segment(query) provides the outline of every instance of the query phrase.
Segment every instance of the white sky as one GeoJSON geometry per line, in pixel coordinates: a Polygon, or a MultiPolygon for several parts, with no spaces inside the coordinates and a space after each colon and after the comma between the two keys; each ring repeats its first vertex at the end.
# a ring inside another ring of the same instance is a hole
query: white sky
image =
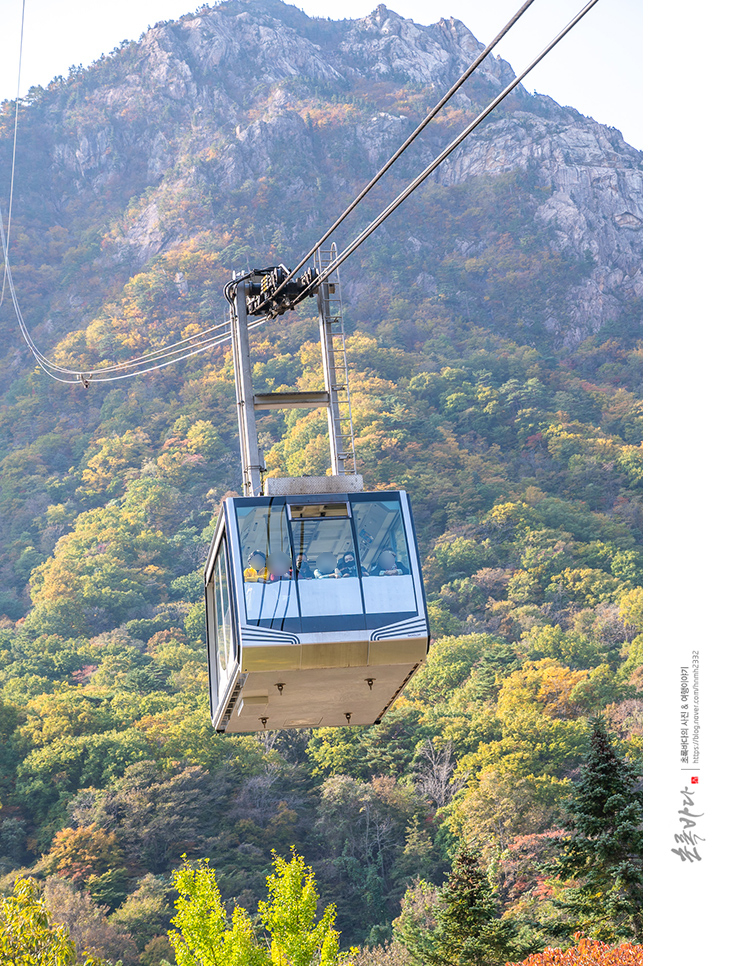
{"type": "MultiPolygon", "coordinates": [[[[528,90],[536,90],[620,130],[628,142],[643,148],[641,105],[642,0],[602,0],[525,81],[528,90]]],[[[97,0],[25,0],[25,27],[21,87],[22,95],[33,85],[45,86],[55,75],[65,75],[71,65],[87,65],[126,39],[136,40],[152,23],[177,17],[196,8],[196,0],[126,0],[122,3],[101,3],[97,0]]],[[[462,20],[482,43],[488,43],[519,6],[519,0],[392,0],[385,5],[418,23],[432,23],[446,15],[462,20]]],[[[496,50],[519,71],[546,45],[583,5],[583,0],[537,0],[496,50]]],[[[23,0],[0,0],[0,100],[14,98],[17,90],[20,23],[23,0]]],[[[346,4],[333,0],[300,0],[296,5],[312,16],[328,16],[333,19],[362,17],[377,6],[377,0],[351,0],[346,4]]]]}

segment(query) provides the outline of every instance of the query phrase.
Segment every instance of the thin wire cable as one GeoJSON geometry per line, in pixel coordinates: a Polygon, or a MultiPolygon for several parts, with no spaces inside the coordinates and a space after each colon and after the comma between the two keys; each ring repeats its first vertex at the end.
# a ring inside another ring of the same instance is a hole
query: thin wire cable
{"type": "Polygon", "coordinates": [[[37,363],[43,371],[55,381],[67,384],[76,384],[80,382],[87,386],[91,383],[117,381],[138,376],[161,369],[177,362],[183,361],[208,350],[224,344],[230,341],[231,337],[230,332],[223,337],[206,343],[183,355],[175,357],[151,366],[138,370],[115,375],[96,378],[87,377],[85,373],[79,373],[77,378],[65,378],[58,375],[40,362],[37,363]]]}
{"type": "Polygon", "coordinates": [[[585,6],[530,64],[527,68],[508,85],[441,153],[438,157],[399,194],[395,200],[389,204],[323,272],[293,301],[293,307],[309,295],[311,290],[323,283],[406,199],[467,137],[531,71],[567,34],[596,4],[599,0],[590,0],[585,6]]]}
{"type": "MultiPolygon", "coordinates": [[[[181,354],[181,350],[169,353],[170,357],[165,360],[158,358],[154,364],[149,365],[144,368],[126,372],[116,375],[103,375],[93,380],[99,382],[108,382],[136,376],[160,369],[175,362],[182,361],[207,350],[226,343],[231,336],[229,331],[223,336],[212,336],[196,347],[188,346],[188,350],[181,354]]],[[[87,387],[94,376],[94,372],[68,370],[59,375],[59,368],[35,351],[20,310],[11,274],[9,274],[9,290],[14,302],[24,335],[39,366],[45,373],[56,381],[71,384],[81,382],[87,387]],[[75,378],[64,378],[71,375],[75,378]]]]}
{"type": "Polygon", "coordinates": [[[128,367],[132,365],[153,360],[155,356],[162,353],[167,354],[167,350],[172,350],[181,345],[193,342],[197,339],[219,329],[229,326],[228,322],[219,323],[199,332],[180,340],[177,342],[151,350],[139,356],[111,366],[102,368],[95,369],[94,372],[104,372],[128,367]]]}
{"type": "MultiPolygon", "coordinates": [[[[43,354],[38,348],[31,336],[24,319],[15,288],[10,267],[8,261],[8,284],[22,335],[38,363],[43,364],[44,372],[49,368],[54,371],[79,377],[84,376],[88,378],[112,372],[134,369],[152,362],[158,362],[168,356],[185,357],[180,355],[183,345],[186,349],[195,347],[196,341],[203,338],[205,345],[218,343],[210,340],[217,340],[221,329],[228,326],[227,322],[220,323],[171,344],[151,350],[137,357],[110,366],[81,370],[68,368],[57,364],[43,354]],[[215,332],[217,336],[211,336],[215,332]]],[[[2,222],[0,219],[0,239],[3,251],[7,254],[7,241],[2,222]]]]}
{"type": "Polygon", "coordinates": [[[429,124],[520,18],[535,0],[527,0],[490,43],[479,54],[473,62],[403,143],[330,227],[272,293],[268,300],[273,300],[276,296],[341,224],[429,124]]]}
{"type": "Polygon", "coordinates": [[[4,303],[6,288],[10,291],[14,309],[21,333],[36,362],[47,375],[59,382],[74,383],[81,381],[87,386],[92,379],[98,382],[114,381],[151,372],[223,344],[231,339],[230,331],[221,336],[220,330],[228,326],[227,322],[217,324],[171,344],[154,349],[121,363],[85,370],[72,369],[59,365],[46,357],[35,344],[25,322],[15,288],[10,267],[9,256],[15,178],[23,52],[24,24],[26,1],[22,0],[21,25],[19,47],[18,70],[7,228],[6,232],[0,210],[0,236],[3,259],[3,277],[0,306],[4,303]]]}
{"type": "Polygon", "coordinates": [[[10,266],[7,262],[7,244],[3,223],[0,217],[0,239],[6,257],[8,286],[21,332],[37,363],[46,374],[57,381],[67,383],[81,383],[88,385],[92,379],[97,382],[116,381],[123,378],[129,378],[159,369],[178,361],[182,361],[205,350],[221,345],[230,339],[230,331],[222,336],[219,331],[229,323],[221,323],[169,346],[165,346],[137,358],[134,366],[124,364],[96,369],[76,370],[59,366],[40,352],[34,342],[25,322],[15,288],[10,266]],[[192,340],[207,336],[200,344],[193,344],[192,340]],[[115,376],[108,373],[120,373],[115,376]]]}
{"type": "Polygon", "coordinates": [[[77,374],[82,371],[86,374],[94,375],[134,368],[135,367],[150,362],[155,361],[167,355],[172,355],[181,350],[178,347],[188,344],[224,327],[228,326],[229,322],[222,322],[171,344],[150,350],[143,354],[123,362],[104,367],[98,367],[91,370],[83,370],[71,369],[57,365],[49,360],[44,356],[44,360],[58,371],[77,374]]]}
{"type": "Polygon", "coordinates": [[[6,286],[10,289],[14,307],[22,334],[37,362],[47,374],[62,373],[76,377],[72,381],[94,378],[98,381],[110,381],[101,374],[116,372],[138,375],[162,366],[146,365],[153,362],[164,365],[187,358],[207,348],[213,347],[228,339],[228,335],[218,340],[205,339],[201,344],[197,340],[227,325],[222,323],[168,345],[150,351],[132,359],[109,366],[83,371],[60,366],[42,354],[35,344],[24,321],[12,279],[9,260],[9,250],[14,192],[19,114],[24,30],[25,4],[24,0],[22,6],[18,66],[18,73],[8,213],[7,233],[0,214],[0,231],[4,265],[2,289],[0,296],[0,307],[4,301],[6,286]],[[180,354],[182,345],[195,350],[188,355],[180,354]]]}
{"type": "Polygon", "coordinates": [[[20,89],[23,45],[25,7],[25,0],[23,0],[21,18],[20,43],[18,63],[18,72],[14,128],[10,186],[8,216],[8,224],[6,236],[7,240],[3,247],[3,254],[4,268],[2,290],[0,294],[0,308],[4,301],[8,267],[8,252],[10,240],[14,187],[14,181],[16,162],[16,153],[20,97],[20,89]]]}

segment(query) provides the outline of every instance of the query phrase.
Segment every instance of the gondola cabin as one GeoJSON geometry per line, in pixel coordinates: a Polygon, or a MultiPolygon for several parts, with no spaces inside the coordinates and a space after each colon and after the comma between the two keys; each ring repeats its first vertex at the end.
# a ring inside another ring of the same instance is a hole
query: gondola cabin
{"type": "Polygon", "coordinates": [[[376,724],[426,657],[429,640],[426,606],[410,503],[404,491],[299,493],[225,499],[205,570],[211,718],[217,732],[233,733],[270,729],[376,724]]]}

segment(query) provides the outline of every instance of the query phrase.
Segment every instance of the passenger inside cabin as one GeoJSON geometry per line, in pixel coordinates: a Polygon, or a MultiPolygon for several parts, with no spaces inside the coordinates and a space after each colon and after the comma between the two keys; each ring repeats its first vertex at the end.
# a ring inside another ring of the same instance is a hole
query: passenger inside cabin
{"type": "Polygon", "coordinates": [[[339,559],[337,562],[337,569],[341,577],[352,577],[357,576],[357,566],[355,556],[352,551],[346,551],[339,559]]]}
{"type": "Polygon", "coordinates": [[[371,575],[381,576],[388,575],[401,575],[409,573],[408,568],[397,559],[395,552],[388,550],[384,550],[380,554],[375,568],[371,571],[371,575]]]}
{"type": "Polygon", "coordinates": [[[315,578],[321,579],[326,578],[336,578],[341,577],[336,565],[337,562],[334,554],[330,552],[326,552],[319,555],[317,558],[314,574],[315,578]]]}
{"type": "Polygon", "coordinates": [[[254,550],[249,554],[248,561],[248,565],[244,571],[244,581],[251,582],[264,581],[268,579],[268,572],[266,566],[266,556],[261,550],[254,550]]]}
{"type": "Polygon", "coordinates": [[[307,554],[305,553],[300,553],[296,559],[296,567],[298,579],[314,579],[314,573],[308,561],[307,554]]]}
{"type": "Polygon", "coordinates": [[[270,581],[291,580],[291,562],[289,556],[285,552],[279,551],[274,551],[269,557],[267,562],[268,580],[270,581]]]}

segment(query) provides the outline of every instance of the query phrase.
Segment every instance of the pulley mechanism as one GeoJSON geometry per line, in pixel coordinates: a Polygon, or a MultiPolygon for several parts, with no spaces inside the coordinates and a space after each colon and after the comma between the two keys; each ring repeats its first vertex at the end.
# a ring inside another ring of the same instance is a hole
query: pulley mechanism
{"type": "Polygon", "coordinates": [[[266,316],[272,318],[294,308],[296,301],[305,293],[311,296],[316,295],[316,289],[313,285],[316,274],[315,268],[311,267],[299,277],[290,279],[272,299],[272,295],[282,284],[289,274],[288,268],[282,265],[261,269],[255,269],[251,272],[246,273],[242,286],[245,293],[248,316],[266,316]]]}

